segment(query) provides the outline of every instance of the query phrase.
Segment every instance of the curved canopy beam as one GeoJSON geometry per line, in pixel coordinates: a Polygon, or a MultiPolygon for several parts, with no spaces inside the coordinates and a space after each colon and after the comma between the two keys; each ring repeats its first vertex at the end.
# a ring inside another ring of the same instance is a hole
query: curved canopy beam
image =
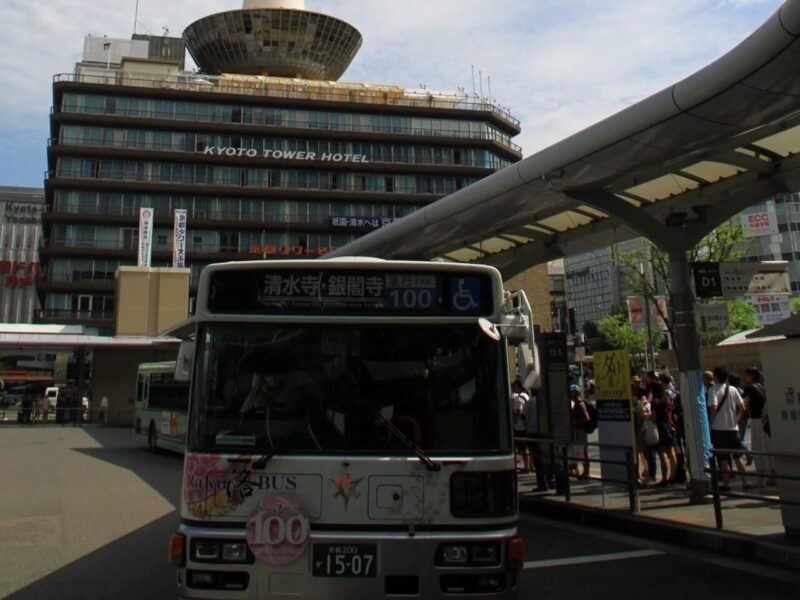
{"type": "Polygon", "coordinates": [[[739,211],[786,189],[800,189],[797,159],[800,148],[800,0],[788,0],[765,24],[729,53],[696,74],[591,127],[334,252],[330,257],[358,255],[428,259],[456,255],[465,248],[485,248],[473,261],[494,264],[508,277],[555,256],[577,253],[644,235],[663,247],[681,238],[685,244],[739,211]],[[680,223],[680,235],[664,229],[668,216],[671,224],[680,223]],[[675,213],[687,215],[684,223],[675,213]]]}

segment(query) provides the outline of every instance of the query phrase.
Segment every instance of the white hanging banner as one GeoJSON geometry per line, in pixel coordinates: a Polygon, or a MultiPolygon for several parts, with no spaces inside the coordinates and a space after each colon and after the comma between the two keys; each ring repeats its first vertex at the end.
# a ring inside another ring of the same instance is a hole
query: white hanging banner
{"type": "Polygon", "coordinates": [[[173,251],[173,268],[185,268],[186,264],[186,248],[187,226],[187,210],[183,209],[175,209],[174,214],[173,251]]]}
{"type": "Polygon", "coordinates": [[[151,268],[152,246],[154,212],[152,208],[140,208],[138,256],[137,266],[141,268],[151,268]]]}

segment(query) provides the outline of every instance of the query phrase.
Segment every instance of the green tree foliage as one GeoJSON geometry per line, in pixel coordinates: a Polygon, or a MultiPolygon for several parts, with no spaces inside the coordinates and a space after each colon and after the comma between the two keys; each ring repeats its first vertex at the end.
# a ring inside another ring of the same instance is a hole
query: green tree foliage
{"type": "Polygon", "coordinates": [[[742,300],[734,300],[728,302],[729,321],[729,326],[726,332],[726,338],[738,333],[758,328],[759,324],[758,316],[755,307],[747,302],[742,300]]]}
{"type": "Polygon", "coordinates": [[[792,299],[792,311],[795,315],[796,314],[800,313],[800,297],[792,299]]]}
{"type": "MultiPolygon", "coordinates": [[[[653,304],[658,312],[658,316],[663,319],[670,334],[674,338],[675,333],[671,310],[664,311],[654,300],[659,296],[671,297],[668,255],[647,241],[647,247],[642,250],[619,255],[619,261],[624,276],[630,289],[637,295],[643,296],[647,301],[653,304]]],[[[749,242],[741,225],[731,220],[719,227],[701,241],[689,254],[687,258],[691,262],[734,262],[742,259],[748,252],[749,242]]]]}
{"type": "MultiPolygon", "coordinates": [[[[600,341],[593,350],[628,350],[632,355],[644,353],[646,344],[646,331],[635,331],[630,324],[627,312],[616,312],[599,321],[597,325],[600,336],[600,341]]],[[[654,332],[653,347],[658,347],[661,336],[660,332],[654,332]]]]}

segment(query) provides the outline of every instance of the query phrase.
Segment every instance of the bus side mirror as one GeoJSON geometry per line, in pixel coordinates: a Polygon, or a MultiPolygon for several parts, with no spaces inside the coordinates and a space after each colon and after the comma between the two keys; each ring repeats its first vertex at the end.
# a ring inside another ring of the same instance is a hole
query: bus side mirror
{"type": "Polygon", "coordinates": [[[176,364],[174,377],[177,382],[187,383],[191,380],[193,360],[195,345],[195,341],[185,341],[181,343],[176,364]]]}
{"type": "Polygon", "coordinates": [[[517,375],[525,389],[539,389],[541,386],[541,380],[538,353],[535,346],[532,350],[528,343],[522,343],[517,348],[517,375]]]}

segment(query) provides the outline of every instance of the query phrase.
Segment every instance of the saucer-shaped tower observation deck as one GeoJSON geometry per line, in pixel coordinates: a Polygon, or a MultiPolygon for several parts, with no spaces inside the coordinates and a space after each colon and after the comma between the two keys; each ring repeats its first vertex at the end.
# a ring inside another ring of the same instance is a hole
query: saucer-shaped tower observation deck
{"type": "Polygon", "coordinates": [[[333,81],[338,80],[351,63],[362,43],[362,37],[358,30],[344,21],[325,15],[305,10],[304,0],[245,0],[243,9],[224,12],[208,16],[193,23],[185,30],[184,35],[190,53],[201,70],[209,74],[229,73],[333,81]]]}

